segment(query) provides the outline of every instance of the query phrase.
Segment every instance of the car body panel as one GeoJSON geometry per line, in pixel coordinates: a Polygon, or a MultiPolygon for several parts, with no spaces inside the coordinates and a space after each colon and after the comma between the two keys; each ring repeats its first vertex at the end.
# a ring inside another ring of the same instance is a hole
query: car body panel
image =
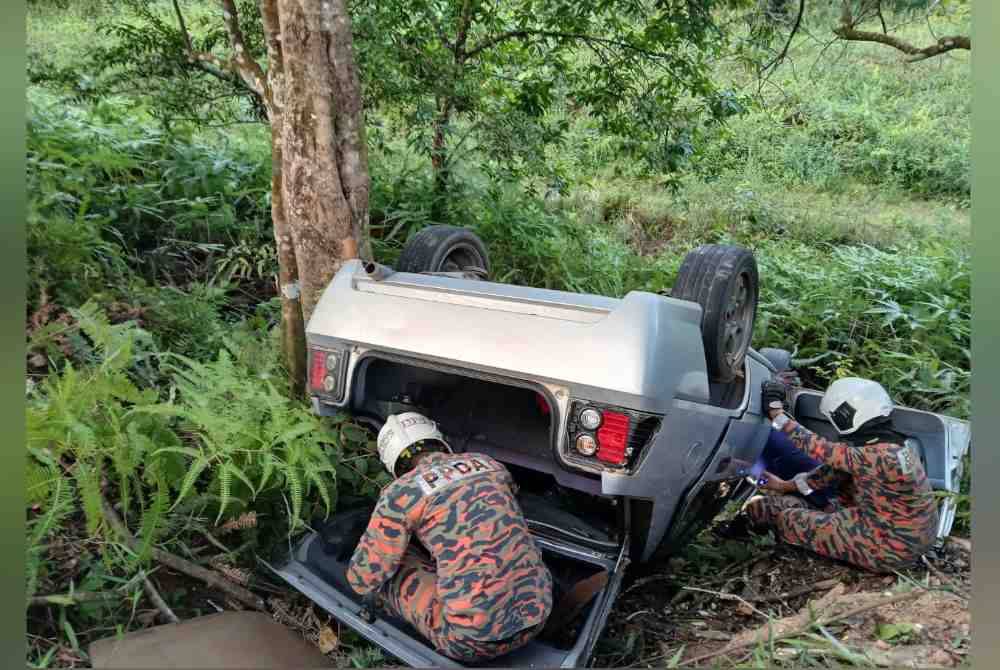
{"type": "Polygon", "coordinates": [[[621,300],[556,291],[409,273],[394,273],[377,282],[367,277],[360,260],[346,262],[321,297],[307,327],[307,338],[316,345],[330,344],[395,353],[569,387],[588,387],[615,396],[615,401],[641,411],[668,405],[675,397],[706,403],[710,393],[700,329],[701,309],[698,304],[634,290],[621,300]]]}

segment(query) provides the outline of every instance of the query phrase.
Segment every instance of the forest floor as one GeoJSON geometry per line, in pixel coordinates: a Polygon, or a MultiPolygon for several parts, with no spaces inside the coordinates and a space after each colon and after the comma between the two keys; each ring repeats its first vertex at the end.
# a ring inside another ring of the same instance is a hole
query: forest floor
{"type": "Polygon", "coordinates": [[[865,666],[910,667],[956,667],[964,664],[969,647],[970,542],[960,538],[950,538],[918,567],[892,575],[876,575],[839,564],[790,546],[758,545],[748,555],[704,570],[706,554],[723,551],[736,542],[720,540],[707,531],[685,554],[625,583],[598,650],[596,667],[635,666],[727,667],[739,663],[757,667],[784,665],[802,667],[843,663],[865,666]],[[853,615],[847,610],[871,607],[853,615]],[[767,642],[770,627],[772,643],[767,642]]]}

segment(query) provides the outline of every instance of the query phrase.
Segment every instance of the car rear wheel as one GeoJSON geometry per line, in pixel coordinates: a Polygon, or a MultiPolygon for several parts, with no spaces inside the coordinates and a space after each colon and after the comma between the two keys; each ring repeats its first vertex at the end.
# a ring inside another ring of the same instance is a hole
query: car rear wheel
{"type": "Polygon", "coordinates": [[[467,228],[445,225],[434,225],[421,230],[409,240],[404,247],[395,268],[397,271],[418,273],[433,272],[464,272],[487,277],[490,270],[489,256],[484,243],[474,232],[467,228]]]}
{"type": "Polygon", "coordinates": [[[759,296],[758,269],[753,255],[749,249],[734,245],[704,245],[688,253],[681,266],[671,293],[672,297],[699,303],[703,310],[701,327],[709,375],[713,381],[723,383],[732,381],[741,374],[745,357],[751,341],[759,296]]]}

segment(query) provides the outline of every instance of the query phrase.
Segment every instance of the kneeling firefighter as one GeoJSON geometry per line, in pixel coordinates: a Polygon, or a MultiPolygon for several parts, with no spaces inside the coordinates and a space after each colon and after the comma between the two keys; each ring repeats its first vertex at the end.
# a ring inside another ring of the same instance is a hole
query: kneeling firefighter
{"type": "Polygon", "coordinates": [[[542,631],[552,608],[552,578],[530,533],[513,493],[513,481],[507,469],[489,456],[471,453],[453,454],[434,422],[415,412],[389,416],[377,439],[378,456],[395,479],[384,490],[350,562],[346,578],[353,589],[365,597],[368,608],[379,608],[410,623],[442,654],[463,662],[485,661],[518,649],[542,631]],[[410,541],[417,538],[429,557],[410,541]]]}
{"type": "Polygon", "coordinates": [[[765,382],[761,391],[774,428],[787,434],[794,446],[823,465],[812,472],[804,472],[787,481],[767,472],[765,488],[784,495],[759,495],[748,501],[745,512],[756,529],[773,528],[780,540],[874,572],[891,572],[912,563],[935,544],[938,512],[932,489],[918,454],[905,443],[905,437],[892,429],[890,418],[894,406],[886,390],[874,381],[848,377],[832,383],[821,400],[820,411],[834,426],[845,442],[831,442],[807,430],[783,412],[788,388],[779,382],[765,382]],[[850,475],[853,502],[832,512],[814,510],[802,499],[832,480],[831,474],[850,475]]]}

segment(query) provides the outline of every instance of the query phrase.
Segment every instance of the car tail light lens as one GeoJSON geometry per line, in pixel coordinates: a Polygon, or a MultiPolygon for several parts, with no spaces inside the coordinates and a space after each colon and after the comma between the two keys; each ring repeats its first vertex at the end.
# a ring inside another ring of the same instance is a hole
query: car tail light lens
{"type": "Polygon", "coordinates": [[[342,352],[314,347],[310,349],[310,364],[309,385],[312,392],[328,400],[339,400],[342,395],[342,383],[345,357],[342,352]]]}
{"type": "Polygon", "coordinates": [[[599,460],[617,465],[623,465],[627,460],[627,443],[630,425],[630,417],[624,414],[610,411],[603,411],[601,426],[597,432],[598,449],[597,456],[599,460]]]}
{"type": "Polygon", "coordinates": [[[578,452],[585,456],[592,456],[597,452],[598,448],[597,443],[592,435],[582,434],[576,438],[575,445],[578,452]]]}
{"type": "Polygon", "coordinates": [[[659,429],[662,416],[587,401],[572,400],[567,425],[567,454],[579,463],[616,467],[623,467],[634,461],[643,448],[651,441],[653,436],[659,429]]]}

